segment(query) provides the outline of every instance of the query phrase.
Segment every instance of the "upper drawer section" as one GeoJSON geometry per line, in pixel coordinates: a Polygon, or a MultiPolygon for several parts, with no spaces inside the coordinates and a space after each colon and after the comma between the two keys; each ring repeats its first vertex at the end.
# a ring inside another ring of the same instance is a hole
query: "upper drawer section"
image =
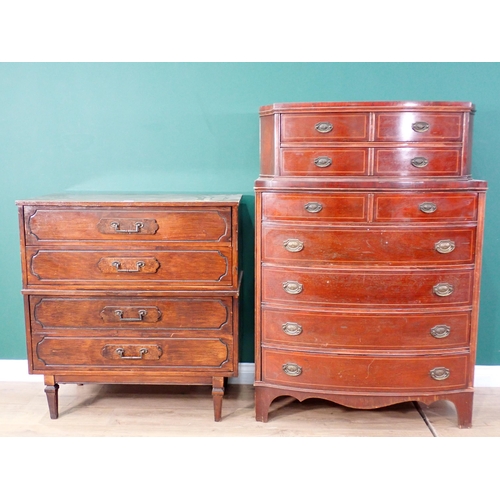
{"type": "Polygon", "coordinates": [[[188,207],[179,208],[147,209],[142,210],[121,208],[117,209],[100,209],[35,207],[27,206],[25,210],[25,228],[27,245],[49,244],[53,242],[87,241],[104,242],[129,241],[188,242],[224,242],[231,241],[231,209],[223,207],[201,209],[188,207]]]}
{"type": "Polygon", "coordinates": [[[432,141],[458,142],[462,140],[462,131],[463,113],[436,113],[414,112],[399,112],[397,113],[381,113],[376,115],[375,136],[375,140],[384,141],[421,142],[432,141]]]}
{"type": "Polygon", "coordinates": [[[281,142],[322,142],[345,141],[368,141],[369,131],[369,113],[314,113],[316,114],[294,115],[283,114],[281,118],[281,142]]]}

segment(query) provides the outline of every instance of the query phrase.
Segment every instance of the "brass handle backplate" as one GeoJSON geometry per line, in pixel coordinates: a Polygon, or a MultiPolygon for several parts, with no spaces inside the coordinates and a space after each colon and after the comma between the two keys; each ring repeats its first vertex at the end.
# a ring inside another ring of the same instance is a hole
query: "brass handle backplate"
{"type": "Polygon", "coordinates": [[[447,325],[435,325],[435,326],[431,328],[430,333],[432,336],[438,339],[447,337],[450,335],[451,329],[452,328],[447,325]]]}
{"type": "Polygon", "coordinates": [[[301,368],[298,364],[292,363],[286,363],[281,366],[284,372],[284,373],[290,376],[300,376],[302,372],[302,366],[301,368]]]}
{"type": "Polygon", "coordinates": [[[437,295],[441,297],[445,297],[450,295],[453,293],[454,289],[453,285],[448,283],[439,283],[433,286],[433,292],[437,295]]]}
{"type": "Polygon", "coordinates": [[[314,159],[314,163],[317,167],[321,168],[325,168],[331,165],[332,164],[332,160],[330,157],[326,156],[321,156],[314,159]]]}
{"type": "Polygon", "coordinates": [[[303,290],[303,285],[300,283],[296,281],[287,281],[283,283],[283,289],[284,289],[286,293],[294,295],[296,294],[300,294],[303,290]]]}
{"type": "Polygon", "coordinates": [[[109,218],[102,218],[97,225],[98,231],[103,234],[130,234],[153,235],[156,233],[159,228],[156,219],[140,219],[140,220],[128,218],[117,218],[113,219],[109,218]]]}
{"type": "Polygon", "coordinates": [[[304,248],[304,244],[301,240],[297,239],[288,239],[283,242],[283,244],[284,248],[288,251],[294,253],[299,252],[304,248]]]}
{"type": "Polygon", "coordinates": [[[451,240],[441,240],[435,243],[435,250],[440,253],[443,254],[451,253],[455,248],[455,242],[451,240]]]}
{"type": "Polygon", "coordinates": [[[430,376],[435,380],[439,381],[446,380],[450,375],[450,371],[448,368],[442,367],[437,367],[431,370],[430,371],[430,376]]]}
{"type": "Polygon", "coordinates": [[[427,132],[430,128],[430,127],[429,123],[423,121],[419,121],[412,124],[412,128],[415,132],[422,133],[427,132]]]}
{"type": "Polygon", "coordinates": [[[416,157],[411,160],[411,165],[414,167],[419,168],[423,168],[427,166],[429,164],[429,160],[427,158],[423,157],[416,157]]]}
{"type": "Polygon", "coordinates": [[[321,203],[315,202],[309,202],[304,205],[305,210],[310,213],[317,213],[321,211],[323,209],[323,205],[321,203]]]}
{"type": "Polygon", "coordinates": [[[424,213],[433,213],[437,210],[437,206],[435,203],[431,202],[424,202],[419,205],[419,209],[424,213]]]}
{"type": "Polygon", "coordinates": [[[316,131],[320,132],[321,133],[328,133],[332,131],[333,129],[333,125],[329,122],[317,122],[315,126],[316,131]]]}
{"type": "Polygon", "coordinates": [[[302,326],[297,323],[287,322],[282,325],[283,332],[291,336],[296,336],[301,334],[303,330],[302,326]]]}

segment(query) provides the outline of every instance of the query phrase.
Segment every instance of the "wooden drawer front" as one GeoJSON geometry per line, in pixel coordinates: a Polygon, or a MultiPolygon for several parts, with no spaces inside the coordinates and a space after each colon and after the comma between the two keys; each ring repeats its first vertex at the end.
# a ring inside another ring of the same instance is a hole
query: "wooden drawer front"
{"type": "Polygon", "coordinates": [[[34,245],[62,241],[105,241],[114,242],[119,241],[208,242],[231,241],[231,213],[229,208],[196,210],[187,208],[144,211],[136,210],[117,210],[49,209],[26,207],[25,212],[27,243],[34,245]]]}
{"type": "Polygon", "coordinates": [[[410,391],[414,389],[434,391],[457,389],[467,387],[468,355],[417,357],[352,356],[336,355],[309,354],[263,349],[263,382],[313,389],[346,389],[358,391],[365,390],[410,391]]]}
{"type": "Polygon", "coordinates": [[[147,338],[139,339],[123,338],[82,338],[33,335],[34,365],[35,369],[67,367],[91,367],[132,368],[193,368],[228,369],[228,364],[232,363],[230,357],[232,340],[223,339],[202,338],[190,339],[176,339],[147,338]]]}
{"type": "Polygon", "coordinates": [[[389,313],[367,313],[311,312],[296,310],[262,308],[262,330],[264,343],[295,347],[299,349],[310,348],[342,348],[406,350],[417,349],[437,349],[455,347],[466,347],[469,341],[470,321],[470,313],[453,313],[427,314],[407,312],[403,314],[389,313]]]}
{"type": "Polygon", "coordinates": [[[377,227],[371,227],[351,229],[330,229],[296,225],[278,226],[262,224],[262,253],[264,262],[274,262],[290,265],[303,265],[309,263],[335,264],[342,263],[382,263],[390,265],[417,263],[428,265],[474,263],[475,228],[455,229],[457,228],[421,229],[385,229],[377,227]]]}
{"type": "Polygon", "coordinates": [[[388,176],[392,175],[405,176],[456,176],[462,174],[461,167],[461,148],[443,149],[403,148],[375,149],[374,171],[374,175],[388,176]]]}
{"type": "Polygon", "coordinates": [[[288,193],[284,194],[270,193],[262,193],[262,214],[263,219],[278,220],[295,219],[293,220],[342,221],[367,221],[367,197],[363,194],[338,194],[332,195],[310,192],[312,193],[288,193]]]}
{"type": "Polygon", "coordinates": [[[34,331],[51,330],[64,330],[71,334],[79,333],[84,328],[89,331],[89,335],[102,335],[102,330],[111,330],[116,331],[131,330],[135,335],[142,330],[161,330],[163,335],[167,331],[198,331],[200,335],[206,335],[208,331],[227,334],[232,334],[232,299],[227,297],[215,298],[155,298],[106,297],[82,298],[49,297],[31,296],[30,301],[31,324],[34,331]]]}
{"type": "Polygon", "coordinates": [[[414,221],[438,221],[442,222],[473,221],[477,220],[477,195],[473,193],[442,193],[431,192],[419,194],[409,193],[387,194],[374,194],[374,220],[379,222],[414,221]]]}
{"type": "Polygon", "coordinates": [[[316,113],[300,115],[286,114],[281,115],[281,142],[294,142],[307,143],[341,141],[368,141],[368,135],[369,113],[316,113]]]}
{"type": "Polygon", "coordinates": [[[462,131],[463,113],[450,113],[446,114],[434,113],[406,112],[400,112],[398,113],[381,113],[376,115],[376,131],[375,140],[386,141],[420,142],[433,141],[450,141],[457,142],[462,140],[462,131]]]}
{"type": "Polygon", "coordinates": [[[304,270],[263,267],[262,271],[263,293],[263,301],[282,301],[286,303],[363,306],[371,305],[376,306],[459,306],[470,305],[472,300],[473,271],[455,271],[441,272],[406,271],[402,272],[353,271],[304,270]]]}
{"type": "Polygon", "coordinates": [[[281,171],[282,175],[295,176],[322,176],[367,175],[368,169],[368,148],[356,148],[346,149],[339,148],[335,149],[282,149],[282,167],[281,171]]]}
{"type": "Polygon", "coordinates": [[[28,277],[28,284],[49,283],[57,284],[74,282],[109,282],[114,285],[118,282],[153,282],[199,284],[216,284],[227,285],[232,283],[231,270],[231,249],[195,251],[168,251],[156,250],[152,252],[119,250],[111,251],[76,251],[66,250],[58,251],[32,248],[27,250],[29,272],[28,277]]]}

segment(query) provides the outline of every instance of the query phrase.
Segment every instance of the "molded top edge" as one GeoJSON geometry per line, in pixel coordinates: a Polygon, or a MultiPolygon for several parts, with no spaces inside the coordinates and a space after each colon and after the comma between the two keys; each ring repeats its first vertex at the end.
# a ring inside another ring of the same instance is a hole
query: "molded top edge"
{"type": "Polygon", "coordinates": [[[111,193],[97,192],[67,192],[30,199],[16,200],[17,206],[38,204],[60,206],[67,204],[77,204],[91,206],[97,205],[102,206],[129,206],[134,202],[137,206],[144,205],[148,205],[167,206],[182,203],[189,205],[207,204],[207,203],[216,205],[239,204],[242,198],[242,194],[205,194],[161,193],[137,193],[115,192],[111,193]]]}
{"type": "Polygon", "coordinates": [[[305,112],[318,110],[323,111],[332,111],[347,110],[354,111],[397,110],[402,111],[407,110],[458,111],[464,111],[475,112],[475,106],[472,102],[450,101],[369,101],[365,102],[332,102],[290,103],[278,103],[262,106],[259,109],[260,115],[272,114],[278,112],[305,112]]]}

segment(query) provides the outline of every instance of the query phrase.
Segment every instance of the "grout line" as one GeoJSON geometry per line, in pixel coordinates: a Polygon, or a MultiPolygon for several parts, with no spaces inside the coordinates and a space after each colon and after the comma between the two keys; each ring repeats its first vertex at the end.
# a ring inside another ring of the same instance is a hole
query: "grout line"
{"type": "Polygon", "coordinates": [[[433,437],[439,437],[437,433],[432,425],[418,402],[413,402],[414,405],[416,409],[419,413],[422,418],[430,431],[433,437]]]}

